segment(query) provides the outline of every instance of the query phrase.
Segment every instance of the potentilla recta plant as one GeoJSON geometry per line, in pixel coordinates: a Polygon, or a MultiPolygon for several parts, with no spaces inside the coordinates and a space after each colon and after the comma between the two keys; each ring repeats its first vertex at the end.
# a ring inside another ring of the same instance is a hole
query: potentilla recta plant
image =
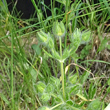
{"type": "Polygon", "coordinates": [[[53,33],[46,33],[42,31],[38,32],[37,35],[39,36],[39,40],[41,43],[43,45],[49,49],[45,50],[43,49],[46,54],[50,57],[56,60],[60,63],[60,71],[61,75],[62,87],[62,94],[64,102],[66,101],[66,93],[65,89],[66,83],[66,77],[64,71],[64,63],[66,59],[72,55],[74,56],[74,55],[76,51],[80,45],[86,43],[90,41],[90,38],[91,32],[88,30],[81,32],[80,29],[76,28],[72,34],[71,34],[69,38],[70,38],[70,43],[71,41],[70,45],[65,48],[62,47],[63,43],[62,45],[62,40],[66,35],[67,31],[63,22],[62,21],[60,22],[57,21],[53,23],[52,32],[53,33]],[[56,38],[59,42],[59,49],[60,50],[56,51],[54,43],[54,41],[56,38]],[[55,38],[52,37],[54,36],[55,38]],[[48,50],[50,51],[47,51],[48,50]]]}
{"type": "Polygon", "coordinates": [[[63,95],[64,100],[65,98],[65,88],[64,84],[65,86],[64,81],[65,83],[64,78],[64,63],[67,58],[76,52],[76,51],[80,45],[80,44],[88,42],[90,40],[90,36],[91,32],[89,31],[85,31],[81,32],[80,29],[75,29],[71,36],[70,35],[70,39],[71,43],[69,49],[68,47],[63,50],[62,49],[62,38],[66,36],[65,35],[67,31],[65,28],[65,27],[62,21],[60,22],[56,21],[58,22],[54,22],[53,25],[52,31],[54,36],[59,40],[60,48],[60,52],[57,52],[55,49],[54,40],[51,35],[50,33],[46,33],[42,31],[41,31],[37,33],[39,37],[41,42],[42,42],[42,44],[46,46],[50,51],[49,53],[45,50],[46,53],[52,58],[56,59],[58,62],[59,60],[61,72],[62,83],[63,95]]]}

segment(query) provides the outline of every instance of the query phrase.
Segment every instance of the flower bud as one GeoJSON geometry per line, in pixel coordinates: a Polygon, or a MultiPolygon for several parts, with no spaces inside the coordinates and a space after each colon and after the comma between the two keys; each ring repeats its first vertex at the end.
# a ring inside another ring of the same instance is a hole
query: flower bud
{"type": "Polygon", "coordinates": [[[38,36],[39,36],[41,42],[45,45],[51,49],[55,48],[54,47],[54,42],[50,35],[50,33],[47,34],[42,31],[40,32],[38,32],[38,36]]]}
{"type": "Polygon", "coordinates": [[[65,27],[63,23],[64,22],[60,22],[56,21],[58,22],[54,22],[52,30],[54,35],[55,35],[55,37],[59,38],[60,37],[64,37],[66,32],[65,27]]]}
{"type": "Polygon", "coordinates": [[[48,40],[48,34],[47,34],[42,31],[41,31],[37,33],[40,39],[40,41],[46,43],[48,40]]]}
{"type": "Polygon", "coordinates": [[[90,41],[90,38],[91,32],[88,30],[82,32],[81,44],[84,44],[90,41]]]}
{"type": "Polygon", "coordinates": [[[81,39],[81,33],[80,29],[77,28],[77,30],[76,28],[71,37],[71,41],[74,45],[74,46],[78,47],[80,45],[81,39]]]}
{"type": "Polygon", "coordinates": [[[76,28],[72,34],[70,38],[70,42],[71,41],[69,53],[72,54],[77,50],[81,42],[81,31],[80,30],[76,28]]]}

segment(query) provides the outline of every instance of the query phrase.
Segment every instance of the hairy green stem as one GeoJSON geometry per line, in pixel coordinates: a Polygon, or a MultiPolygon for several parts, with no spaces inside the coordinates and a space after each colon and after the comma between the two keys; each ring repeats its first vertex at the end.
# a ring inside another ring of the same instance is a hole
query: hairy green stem
{"type": "Polygon", "coordinates": [[[60,44],[60,55],[61,59],[60,64],[61,73],[62,83],[63,95],[64,101],[65,99],[65,85],[64,82],[65,84],[64,77],[64,69],[63,64],[64,62],[62,58],[62,47],[61,43],[62,45],[61,37],[59,38],[60,44]]]}

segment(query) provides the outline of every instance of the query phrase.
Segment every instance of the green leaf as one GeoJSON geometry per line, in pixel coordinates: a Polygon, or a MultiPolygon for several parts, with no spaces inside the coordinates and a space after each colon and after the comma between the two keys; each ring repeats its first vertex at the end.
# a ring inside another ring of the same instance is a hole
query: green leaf
{"type": "Polygon", "coordinates": [[[109,86],[110,84],[110,77],[107,82],[108,84],[109,86]]]}
{"type": "Polygon", "coordinates": [[[76,95],[82,99],[82,100],[87,101],[87,100],[82,94],[78,93],[76,95]]]}
{"type": "Polygon", "coordinates": [[[82,32],[81,44],[84,44],[90,41],[91,30],[90,32],[90,30],[86,30],[82,32]]]}
{"type": "Polygon", "coordinates": [[[92,45],[86,45],[81,51],[80,58],[82,59],[86,57],[89,53],[91,48],[92,48],[92,45]]]}
{"type": "Polygon", "coordinates": [[[53,58],[53,56],[49,53],[43,49],[43,50],[49,57],[53,58]]]}
{"type": "Polygon", "coordinates": [[[57,94],[56,96],[54,93],[55,97],[54,95],[55,99],[55,102],[58,103],[62,102],[62,96],[57,94]]]}
{"type": "Polygon", "coordinates": [[[29,70],[30,73],[32,77],[32,82],[36,83],[34,82],[36,82],[37,74],[38,74],[36,70],[31,67],[29,70]]]}
{"type": "Polygon", "coordinates": [[[110,93],[110,85],[107,89],[107,93],[110,93]]]}
{"type": "Polygon", "coordinates": [[[53,77],[50,77],[49,83],[51,83],[55,89],[56,91],[60,89],[59,88],[61,84],[59,79],[52,76],[53,77]]]}
{"type": "Polygon", "coordinates": [[[70,55],[68,49],[66,48],[63,53],[63,54],[62,58],[65,59],[69,57],[70,55]]]}
{"type": "Polygon", "coordinates": [[[58,52],[54,49],[53,48],[52,53],[53,57],[58,60],[60,60],[60,56],[58,52]]]}
{"type": "Polygon", "coordinates": [[[88,105],[88,106],[86,110],[101,110],[101,102],[97,99],[93,101],[88,105]]]}
{"type": "Polygon", "coordinates": [[[38,32],[37,33],[39,37],[41,42],[47,43],[48,39],[48,34],[42,31],[38,32]]]}
{"type": "Polygon", "coordinates": [[[46,87],[45,91],[48,93],[52,93],[54,90],[54,86],[52,84],[48,83],[48,85],[46,87]]]}
{"type": "Polygon", "coordinates": [[[80,29],[76,28],[72,34],[70,38],[70,40],[72,43],[70,45],[70,54],[73,50],[75,52],[78,48],[80,46],[81,40],[81,34],[82,36],[80,29]]]}
{"type": "Polygon", "coordinates": [[[40,39],[38,40],[41,41],[42,45],[43,44],[50,49],[53,49],[54,47],[54,42],[49,32],[48,34],[42,31],[38,32],[37,33],[40,39]]]}
{"type": "Polygon", "coordinates": [[[108,41],[106,37],[102,40],[102,41],[98,49],[99,52],[105,49],[106,45],[108,41]]]}
{"type": "Polygon", "coordinates": [[[85,71],[80,77],[80,83],[83,85],[86,81],[88,77],[90,74],[90,73],[85,71]]]}
{"type": "Polygon", "coordinates": [[[43,93],[46,87],[46,86],[43,82],[39,81],[36,86],[37,91],[41,93],[43,93]]]}
{"type": "Polygon", "coordinates": [[[71,94],[71,93],[76,94],[82,89],[82,85],[80,84],[76,84],[78,85],[74,85],[67,88],[68,89],[68,93],[71,94]]]}
{"type": "Polygon", "coordinates": [[[110,51],[110,45],[107,45],[107,49],[109,49],[110,51]]]}
{"type": "Polygon", "coordinates": [[[43,107],[38,108],[38,110],[52,110],[47,107],[43,106],[43,107]]]}
{"type": "Polygon", "coordinates": [[[72,34],[71,37],[71,39],[70,39],[73,44],[78,45],[80,44],[81,40],[81,33],[80,29],[76,28],[72,34]]]}
{"type": "Polygon", "coordinates": [[[95,83],[91,83],[89,86],[89,92],[88,90],[89,98],[89,99],[93,99],[96,93],[97,89],[97,87],[93,84],[95,83]]]}
{"type": "MultiPolygon", "coordinates": [[[[52,38],[53,37],[49,37],[48,43],[47,46],[50,50],[53,49],[54,49],[54,42],[52,38]]],[[[50,34],[49,33],[49,35],[50,35],[50,34]]]]}
{"type": "Polygon", "coordinates": [[[0,99],[4,101],[8,106],[10,102],[9,102],[5,96],[1,93],[0,94],[0,99]]]}
{"type": "Polygon", "coordinates": [[[41,54],[41,50],[39,46],[40,45],[33,44],[32,47],[35,51],[38,56],[41,54]]]}
{"type": "Polygon", "coordinates": [[[68,79],[71,84],[75,84],[76,83],[78,79],[77,80],[78,76],[77,73],[73,75],[68,77],[68,79]]]}
{"type": "Polygon", "coordinates": [[[55,0],[58,2],[66,6],[66,0],[55,0]]]}
{"type": "Polygon", "coordinates": [[[72,100],[68,100],[67,99],[66,104],[71,105],[73,105],[73,101],[72,100]]]}
{"type": "Polygon", "coordinates": [[[50,96],[48,93],[43,93],[40,99],[43,101],[41,102],[45,102],[49,101],[51,97],[50,96]]]}
{"type": "Polygon", "coordinates": [[[59,109],[57,110],[82,110],[80,109],[79,108],[74,106],[75,105],[71,105],[67,103],[63,104],[59,107],[59,109]]]}

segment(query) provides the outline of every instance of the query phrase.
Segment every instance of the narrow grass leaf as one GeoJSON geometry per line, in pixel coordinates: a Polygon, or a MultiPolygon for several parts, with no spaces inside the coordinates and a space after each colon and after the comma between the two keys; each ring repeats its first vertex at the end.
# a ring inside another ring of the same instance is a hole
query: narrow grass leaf
{"type": "Polygon", "coordinates": [[[8,103],[10,103],[4,95],[0,93],[0,96],[3,101],[8,105],[10,104],[8,103]]]}
{"type": "Polygon", "coordinates": [[[84,84],[90,74],[89,72],[84,72],[82,76],[80,76],[80,83],[83,84],[84,84]]]}
{"type": "Polygon", "coordinates": [[[94,83],[91,83],[89,86],[89,92],[88,90],[89,98],[89,99],[93,99],[96,93],[97,89],[97,87],[95,87],[94,83]]]}

